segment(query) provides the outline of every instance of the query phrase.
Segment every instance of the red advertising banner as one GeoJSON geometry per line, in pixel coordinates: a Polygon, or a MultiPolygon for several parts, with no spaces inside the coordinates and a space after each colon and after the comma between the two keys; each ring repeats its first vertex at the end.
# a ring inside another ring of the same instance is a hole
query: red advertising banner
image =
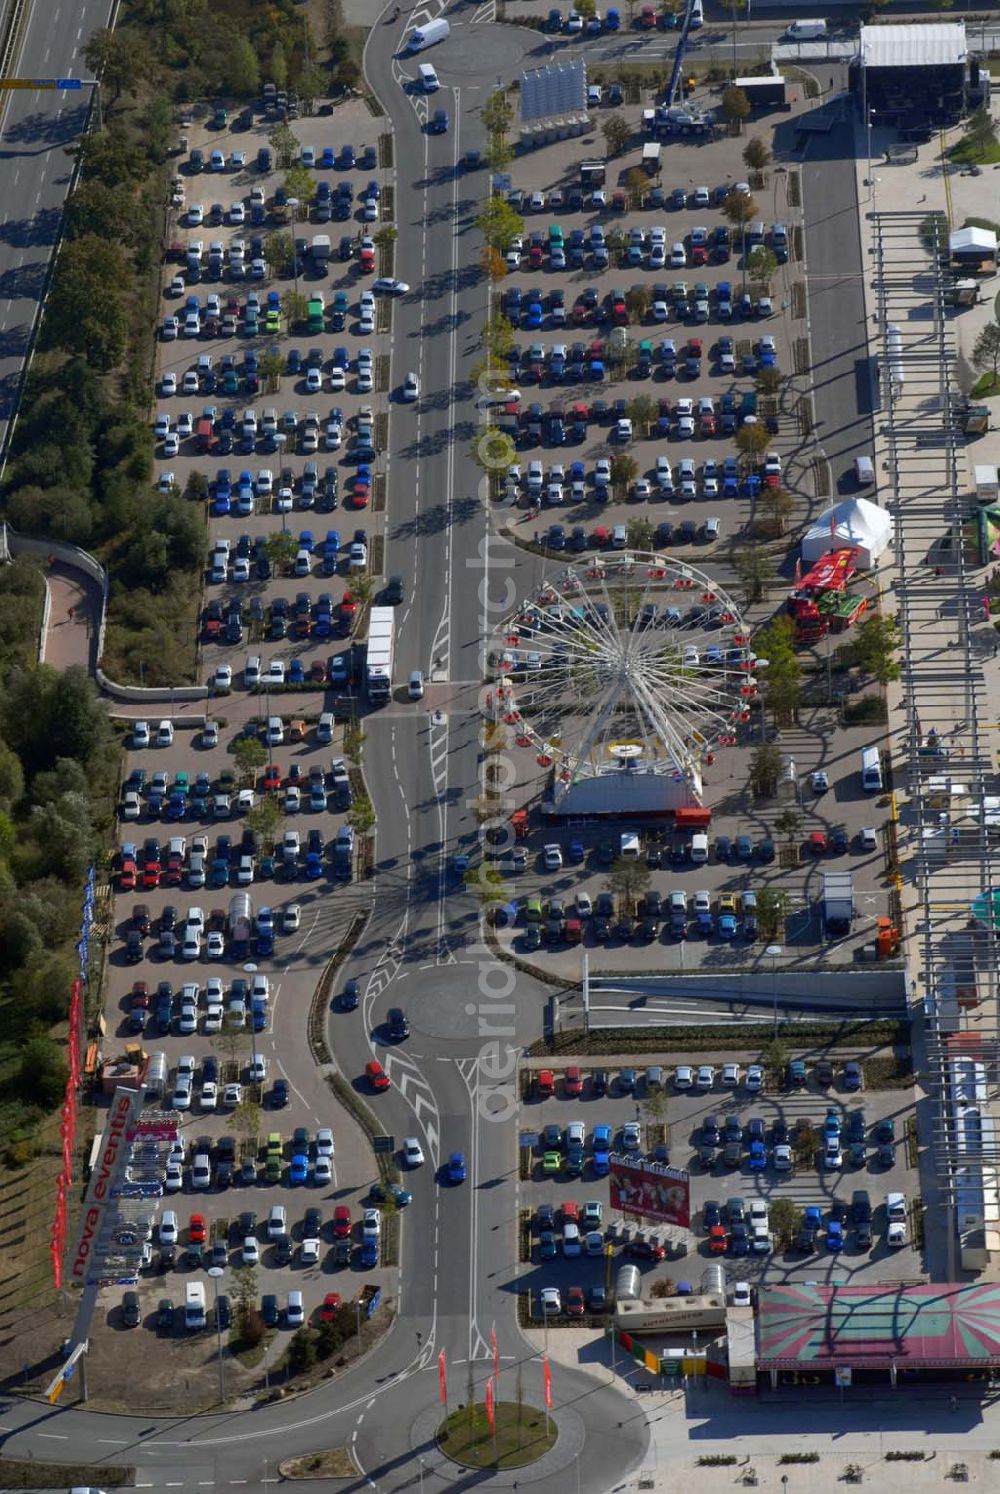
{"type": "Polygon", "coordinates": [[[495,1433],[495,1411],[493,1381],[491,1376],[486,1383],[484,1400],[486,1413],[491,1433],[495,1433]]]}
{"type": "Polygon", "coordinates": [[[553,1404],[552,1391],[551,1370],[549,1362],[546,1358],[543,1362],[544,1388],[544,1399],[546,1408],[551,1411],[553,1404]]]}
{"type": "Polygon", "coordinates": [[[445,1355],[443,1348],[438,1355],[438,1362],[440,1397],[442,1405],[447,1409],[447,1375],[445,1355]]]}
{"type": "Polygon", "coordinates": [[[499,1363],[498,1344],[496,1332],[495,1323],[491,1324],[491,1343],[492,1349],[494,1370],[493,1371],[494,1375],[498,1377],[499,1373],[499,1363]]]}
{"type": "Polygon", "coordinates": [[[634,1158],[616,1154],[610,1159],[610,1206],[614,1210],[637,1215],[652,1221],[689,1228],[690,1224],[690,1180],[688,1171],[641,1158],[634,1158]]]}

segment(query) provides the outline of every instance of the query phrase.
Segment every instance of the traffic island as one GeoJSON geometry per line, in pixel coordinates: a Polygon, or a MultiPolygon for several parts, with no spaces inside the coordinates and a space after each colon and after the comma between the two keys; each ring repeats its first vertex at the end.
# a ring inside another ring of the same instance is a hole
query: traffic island
{"type": "Polygon", "coordinates": [[[494,1470],[519,1468],[534,1463],[554,1447],[559,1436],[554,1419],[535,1407],[519,1403],[497,1402],[495,1406],[494,1427],[491,1431],[485,1404],[481,1403],[459,1409],[449,1415],[439,1426],[436,1439],[440,1449],[448,1458],[465,1467],[480,1470],[494,1470]]]}
{"type": "Polygon", "coordinates": [[[359,1471],[348,1447],[338,1447],[292,1458],[279,1463],[279,1472],[284,1479],[295,1480],[309,1480],[321,1478],[354,1478],[359,1471]]]}

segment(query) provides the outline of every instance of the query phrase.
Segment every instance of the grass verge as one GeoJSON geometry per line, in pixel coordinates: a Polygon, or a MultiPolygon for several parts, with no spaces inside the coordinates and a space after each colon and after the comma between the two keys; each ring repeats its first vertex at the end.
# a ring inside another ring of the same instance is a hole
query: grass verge
{"type": "MultiPolygon", "coordinates": [[[[52,1464],[4,1458],[0,1460],[0,1485],[5,1489],[63,1489],[86,1485],[86,1481],[95,1475],[95,1465],[52,1464]]],[[[133,1485],[134,1469],[119,1465],[102,1464],[98,1470],[102,1487],[124,1487],[133,1485]]]]}
{"type": "Polygon", "coordinates": [[[499,1469],[524,1467],[536,1461],[555,1445],[559,1436],[554,1421],[536,1407],[510,1402],[498,1402],[495,1407],[495,1428],[491,1431],[484,1406],[479,1403],[456,1410],[439,1427],[437,1438],[440,1449],[452,1460],[470,1469],[499,1469]]]}

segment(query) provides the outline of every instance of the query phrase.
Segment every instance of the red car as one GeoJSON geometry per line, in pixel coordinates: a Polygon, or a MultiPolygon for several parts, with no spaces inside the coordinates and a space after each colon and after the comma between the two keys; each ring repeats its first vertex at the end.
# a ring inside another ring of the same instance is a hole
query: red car
{"type": "Polygon", "coordinates": [[[282,780],[282,773],[280,767],[274,764],[270,764],[265,769],[264,774],[263,785],[265,792],[277,791],[281,788],[282,780]]]}
{"type": "Polygon", "coordinates": [[[822,855],[826,853],[828,846],[826,833],[822,831],[815,831],[810,833],[809,840],[809,850],[816,855],[822,855]]]}
{"type": "Polygon", "coordinates": [[[567,1200],[562,1203],[561,1208],[563,1222],[579,1223],[580,1211],[579,1203],[573,1200],[567,1200]]]}
{"type": "Polygon", "coordinates": [[[538,1097],[542,1099],[550,1097],[554,1094],[554,1072],[548,1068],[539,1072],[536,1077],[536,1086],[538,1097]]]}
{"type": "Polygon", "coordinates": [[[175,852],[169,855],[166,869],[163,875],[163,881],[167,884],[176,886],[180,884],[183,871],[183,857],[175,852]]]}
{"type": "Polygon", "coordinates": [[[534,244],[529,248],[529,266],[534,269],[541,268],[543,261],[543,252],[540,245],[534,244]]]}
{"type": "Polygon", "coordinates": [[[639,25],[641,29],[655,29],[656,25],[656,10],[652,7],[644,7],[639,18],[639,25]]]}
{"type": "Polygon", "coordinates": [[[579,1066],[573,1065],[567,1068],[564,1079],[564,1092],[566,1097],[571,1098],[578,1097],[582,1094],[583,1086],[582,1072],[579,1066]]]}
{"type": "Polygon", "coordinates": [[[190,1216],[189,1231],[189,1243],[194,1244],[205,1244],[207,1237],[207,1228],[205,1216],[199,1213],[194,1213],[190,1216]]]}
{"type": "Polygon", "coordinates": [[[149,1001],[148,987],[146,981],[135,981],[132,988],[130,1000],[130,1005],[132,1009],[141,1008],[148,1008],[149,1001]]]}
{"type": "Polygon", "coordinates": [[[381,1064],[376,1060],[370,1060],[365,1067],[365,1074],[373,1091],[382,1092],[390,1088],[390,1081],[381,1064]]]}
{"type": "Polygon", "coordinates": [[[326,676],[327,672],[325,662],[321,659],[314,659],[311,663],[309,671],[309,677],[311,681],[316,684],[324,684],[326,681],[326,676]]]}
{"type": "Polygon", "coordinates": [[[119,886],[121,891],[134,890],[137,882],[137,868],[134,860],[130,857],[123,860],[121,866],[119,874],[119,886]]]}
{"type": "Polygon", "coordinates": [[[725,1254],[727,1247],[726,1231],[721,1224],[710,1226],[709,1235],[709,1249],[711,1254],[725,1254]]]}
{"type": "Polygon", "coordinates": [[[567,1291],[565,1303],[565,1309],[568,1316],[575,1317],[583,1317],[586,1309],[584,1292],[582,1286],[570,1286],[567,1291]]]}
{"type": "Polygon", "coordinates": [[[706,246],[702,245],[694,245],[690,251],[690,262],[693,267],[706,265],[708,262],[708,250],[706,246]]]}
{"type": "Polygon", "coordinates": [[[158,862],[147,862],[144,867],[143,874],[143,888],[146,890],[154,889],[159,886],[161,870],[158,862]]]}
{"type": "Polygon", "coordinates": [[[331,1292],[325,1296],[319,1311],[320,1321],[329,1322],[335,1319],[342,1304],[341,1293],[331,1292]]]}
{"type": "Polygon", "coordinates": [[[333,1233],[335,1238],[341,1239],[350,1237],[352,1230],[352,1223],[350,1209],[345,1205],[339,1205],[334,1208],[333,1223],[333,1233]]]}

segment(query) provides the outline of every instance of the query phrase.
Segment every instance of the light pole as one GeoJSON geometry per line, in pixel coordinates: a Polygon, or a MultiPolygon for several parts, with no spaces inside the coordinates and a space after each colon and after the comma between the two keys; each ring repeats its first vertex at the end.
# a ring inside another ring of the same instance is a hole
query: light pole
{"type": "Polygon", "coordinates": [[[776,961],[783,953],[783,946],[772,944],[767,946],[764,952],[771,960],[772,988],[773,1020],[773,1037],[776,1042],[778,1035],[778,1017],[776,975],[776,961]]]}
{"type": "Polygon", "coordinates": [[[225,1400],[225,1383],[221,1325],[219,1310],[219,1279],[225,1275],[225,1268],[221,1266],[212,1266],[208,1268],[207,1274],[213,1279],[214,1289],[215,1320],[216,1324],[220,1402],[224,1404],[225,1400]]]}

